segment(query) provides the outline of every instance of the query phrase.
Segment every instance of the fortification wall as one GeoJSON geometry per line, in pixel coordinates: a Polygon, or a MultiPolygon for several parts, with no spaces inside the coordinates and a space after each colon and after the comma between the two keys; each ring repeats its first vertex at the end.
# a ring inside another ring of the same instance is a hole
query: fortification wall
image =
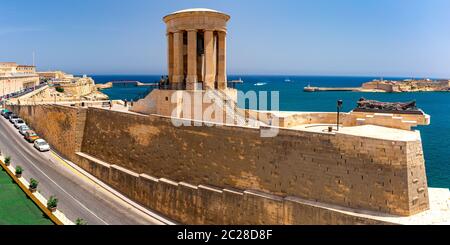
{"type": "Polygon", "coordinates": [[[394,90],[394,86],[385,82],[376,81],[372,81],[372,82],[363,83],[362,88],[365,89],[371,89],[382,90],[388,92],[393,92],[394,90]]]}
{"type": "Polygon", "coordinates": [[[294,197],[288,197],[284,198],[277,196],[250,190],[240,190],[229,188],[220,188],[204,185],[193,185],[183,182],[176,182],[168,179],[158,178],[145,174],[140,174],[115,165],[111,165],[83,153],[78,153],[79,159],[78,164],[95,176],[118,190],[149,208],[180,222],[184,224],[219,224],[232,225],[271,224],[275,225],[286,224],[294,224],[298,225],[313,224],[319,225],[336,224],[346,225],[351,224],[392,224],[376,216],[361,215],[356,214],[351,211],[337,210],[332,207],[294,197]]]}
{"type": "MultiPolygon", "coordinates": [[[[300,113],[291,115],[281,118],[282,123],[280,124],[286,127],[294,127],[299,125],[310,124],[336,124],[337,122],[337,113],[310,112],[312,113],[300,113]]],[[[341,112],[340,117],[341,122],[345,121],[348,117],[348,113],[342,113],[341,112]]]]}
{"type": "Polygon", "coordinates": [[[74,161],[75,153],[81,150],[81,145],[84,133],[84,125],[86,121],[87,108],[79,108],[66,106],[50,105],[41,105],[37,106],[25,105],[20,106],[16,105],[11,105],[7,107],[12,111],[13,111],[26,121],[29,126],[34,130],[43,138],[47,140],[57,152],[70,160],[74,161]]]}
{"type": "Polygon", "coordinates": [[[315,203],[332,204],[354,209],[379,211],[392,214],[409,215],[428,209],[428,197],[421,141],[392,141],[337,134],[323,134],[282,129],[277,138],[261,138],[259,130],[235,127],[187,127],[175,128],[169,118],[124,113],[94,108],[87,109],[62,106],[34,106],[9,106],[22,117],[60,153],[123,193],[149,207],[184,223],[197,224],[333,224],[380,223],[380,221],[315,205],[304,201],[308,200],[315,203]]]}
{"type": "Polygon", "coordinates": [[[174,127],[170,119],[153,116],[134,115],[92,108],[88,110],[82,151],[106,162],[140,173],[162,178],[168,178],[178,182],[185,182],[196,185],[206,184],[223,188],[253,189],[281,196],[294,196],[348,207],[380,211],[393,214],[409,215],[428,209],[428,197],[426,192],[407,192],[427,187],[421,141],[392,141],[339,134],[326,134],[280,129],[279,135],[274,138],[260,138],[260,130],[254,129],[222,126],[218,127],[174,127]],[[409,175],[415,171],[414,177],[409,175]]]}

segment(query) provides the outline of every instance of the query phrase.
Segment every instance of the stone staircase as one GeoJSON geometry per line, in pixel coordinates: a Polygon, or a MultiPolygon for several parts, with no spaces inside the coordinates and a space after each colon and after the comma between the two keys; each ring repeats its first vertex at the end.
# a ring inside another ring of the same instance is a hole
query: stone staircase
{"type": "Polygon", "coordinates": [[[240,126],[259,127],[266,124],[253,118],[247,118],[241,112],[238,107],[237,103],[224,92],[219,90],[208,90],[207,95],[211,96],[211,99],[220,107],[225,109],[226,115],[228,117],[233,117],[234,123],[240,126]]]}

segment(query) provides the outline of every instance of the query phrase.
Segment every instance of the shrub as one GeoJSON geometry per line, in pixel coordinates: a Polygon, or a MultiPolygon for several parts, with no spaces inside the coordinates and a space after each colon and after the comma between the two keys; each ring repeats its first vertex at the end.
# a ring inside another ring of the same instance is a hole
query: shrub
{"type": "Polygon", "coordinates": [[[47,208],[51,209],[52,208],[56,208],[58,203],[58,199],[54,196],[51,196],[48,201],[47,204],[47,208]]]}
{"type": "Polygon", "coordinates": [[[57,92],[62,93],[64,92],[64,88],[60,87],[57,87],[55,88],[57,92]]]}
{"type": "Polygon", "coordinates": [[[15,170],[16,175],[22,174],[23,172],[23,168],[21,166],[17,166],[15,170]]]}
{"type": "Polygon", "coordinates": [[[39,182],[36,180],[32,178],[30,180],[29,188],[32,189],[36,189],[38,186],[39,182]]]}
{"type": "Polygon", "coordinates": [[[87,223],[84,219],[78,218],[76,221],[76,225],[87,225],[87,223]]]}
{"type": "Polygon", "coordinates": [[[11,163],[11,157],[10,156],[6,156],[5,159],[5,164],[8,165],[11,163]]]}

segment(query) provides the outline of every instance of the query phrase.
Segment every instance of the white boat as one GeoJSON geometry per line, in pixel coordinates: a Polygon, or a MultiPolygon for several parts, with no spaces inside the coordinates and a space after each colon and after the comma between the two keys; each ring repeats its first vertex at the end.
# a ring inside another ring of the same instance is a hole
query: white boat
{"type": "Polygon", "coordinates": [[[238,80],[233,80],[229,82],[231,83],[244,83],[244,82],[240,77],[238,80]]]}
{"type": "Polygon", "coordinates": [[[288,78],[283,81],[287,82],[293,82],[288,78]]]}
{"type": "Polygon", "coordinates": [[[253,84],[255,85],[253,86],[263,86],[267,84],[267,83],[260,82],[260,83],[253,84]]]}

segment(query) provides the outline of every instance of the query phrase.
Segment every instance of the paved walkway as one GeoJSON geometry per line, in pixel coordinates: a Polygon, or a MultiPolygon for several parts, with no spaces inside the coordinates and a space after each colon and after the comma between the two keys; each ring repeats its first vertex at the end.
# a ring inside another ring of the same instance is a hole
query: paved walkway
{"type": "Polygon", "coordinates": [[[288,129],[302,131],[322,133],[328,133],[328,128],[331,126],[333,130],[332,134],[340,134],[358,136],[372,138],[377,139],[397,141],[413,141],[420,140],[420,133],[416,131],[411,131],[398,129],[379,126],[373,125],[368,125],[345,127],[341,126],[338,133],[336,130],[337,129],[335,124],[305,124],[290,128],[288,129]]]}

